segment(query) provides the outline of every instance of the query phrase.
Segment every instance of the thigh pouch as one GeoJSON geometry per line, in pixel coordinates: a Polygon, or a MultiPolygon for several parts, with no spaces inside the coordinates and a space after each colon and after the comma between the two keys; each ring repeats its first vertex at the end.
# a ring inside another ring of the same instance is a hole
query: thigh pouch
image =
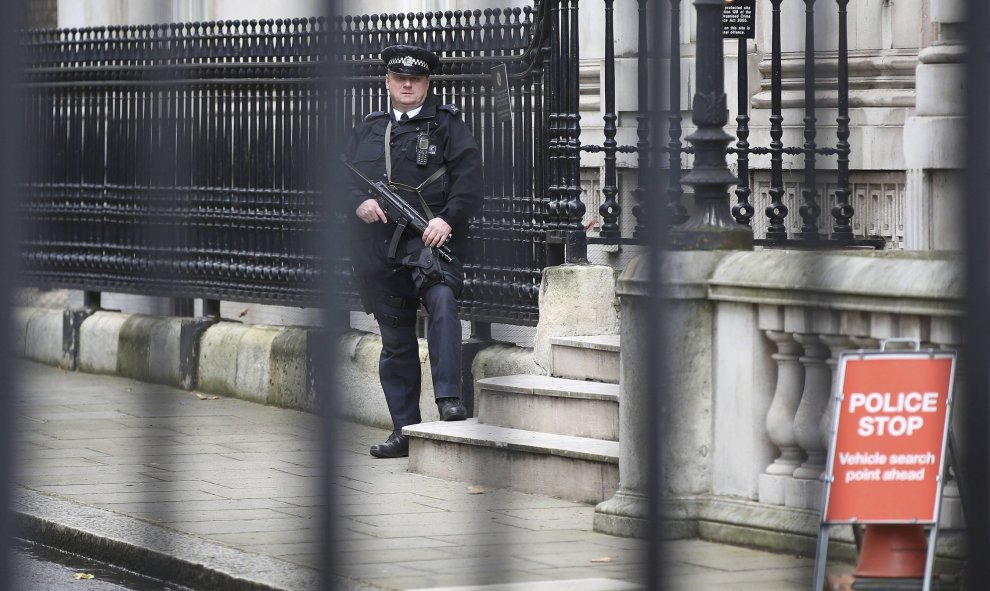
{"type": "Polygon", "coordinates": [[[400,296],[387,294],[380,294],[375,298],[374,316],[379,323],[394,327],[403,327],[415,325],[419,300],[406,298],[400,296]]]}

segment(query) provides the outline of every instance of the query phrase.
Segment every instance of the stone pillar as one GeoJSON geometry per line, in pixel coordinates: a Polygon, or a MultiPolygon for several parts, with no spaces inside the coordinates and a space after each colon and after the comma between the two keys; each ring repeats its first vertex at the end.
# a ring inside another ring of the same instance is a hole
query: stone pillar
{"type": "Polygon", "coordinates": [[[794,418],[799,405],[803,388],[804,371],[799,359],[801,348],[790,333],[777,330],[767,330],[766,335],[776,344],[778,352],[772,355],[778,366],[777,380],[772,402],[767,417],[767,432],[771,441],[779,449],[779,455],[759,478],[759,502],[784,505],[786,484],[806,457],[797,443],[794,431],[794,418]]]}
{"type": "MultiPolygon", "coordinates": [[[[616,297],[615,270],[608,266],[592,265],[563,265],[544,269],[539,298],[540,316],[534,343],[534,361],[549,374],[551,370],[550,340],[555,337],[612,334],[619,332],[619,312],[616,297]]],[[[641,280],[631,277],[626,283],[641,280]]]]}
{"type": "Polygon", "coordinates": [[[650,304],[647,290],[648,270],[645,255],[628,265],[616,283],[615,292],[621,303],[621,323],[619,432],[620,436],[619,478],[620,485],[614,496],[595,507],[594,529],[601,532],[629,537],[645,537],[647,532],[648,505],[647,500],[647,475],[645,471],[647,454],[643,444],[653,441],[651,426],[645,417],[647,405],[646,397],[654,392],[647,382],[646,370],[648,362],[645,344],[648,327],[644,321],[650,304]]]}
{"type": "MultiPolygon", "coordinates": [[[[666,422],[659,426],[651,423],[647,414],[647,396],[657,395],[657,385],[648,384],[646,368],[650,362],[644,343],[647,332],[654,329],[645,322],[648,307],[659,304],[647,298],[647,256],[638,257],[628,266],[615,284],[621,305],[620,401],[619,414],[620,449],[619,468],[620,486],[614,496],[595,507],[594,530],[615,535],[644,537],[646,533],[647,498],[646,447],[662,433],[664,444],[664,478],[662,495],[668,500],[710,493],[712,473],[713,367],[713,308],[707,297],[707,280],[726,251],[665,252],[663,291],[661,295],[668,338],[677,346],[670,348],[665,381],[666,422]]],[[[695,534],[691,515],[673,516],[664,515],[664,537],[687,537],[695,534]]]]}
{"type": "Polygon", "coordinates": [[[932,21],[938,24],[938,37],[934,44],[920,51],[916,71],[916,112],[905,122],[903,138],[906,171],[905,206],[905,248],[909,250],[940,250],[961,248],[962,170],[965,162],[963,150],[965,131],[965,70],[963,59],[965,48],[962,42],[961,30],[964,19],[964,2],[960,0],[931,0],[932,21]]]}

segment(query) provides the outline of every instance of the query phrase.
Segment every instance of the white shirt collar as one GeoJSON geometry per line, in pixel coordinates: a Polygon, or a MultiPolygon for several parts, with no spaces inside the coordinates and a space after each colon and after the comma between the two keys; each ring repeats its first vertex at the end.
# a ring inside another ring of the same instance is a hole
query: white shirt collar
{"type": "MultiPolygon", "coordinates": [[[[410,110],[405,113],[410,119],[416,116],[422,109],[424,105],[420,105],[420,106],[410,110]]],[[[398,109],[393,108],[393,112],[394,118],[397,122],[400,118],[403,113],[397,110],[398,109]]]]}

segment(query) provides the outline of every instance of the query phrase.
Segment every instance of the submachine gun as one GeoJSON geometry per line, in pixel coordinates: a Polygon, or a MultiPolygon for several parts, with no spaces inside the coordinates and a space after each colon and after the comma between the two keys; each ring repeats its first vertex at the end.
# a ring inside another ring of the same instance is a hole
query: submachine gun
{"type": "MultiPolygon", "coordinates": [[[[428,225],[428,221],[386,183],[382,181],[372,181],[364,175],[350,163],[345,161],[345,165],[374,190],[374,197],[390,222],[396,223],[396,227],[391,240],[388,251],[388,258],[395,260],[402,235],[407,228],[411,228],[417,235],[422,236],[428,225]]],[[[451,263],[454,255],[449,247],[445,244],[435,248],[439,257],[446,262],[451,263]]],[[[449,238],[453,238],[452,234],[449,238]]]]}

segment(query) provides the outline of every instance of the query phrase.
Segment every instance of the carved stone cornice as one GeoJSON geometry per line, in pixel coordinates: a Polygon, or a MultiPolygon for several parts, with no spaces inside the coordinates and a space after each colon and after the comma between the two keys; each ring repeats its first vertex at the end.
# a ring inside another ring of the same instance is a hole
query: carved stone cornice
{"type": "MultiPolygon", "coordinates": [[[[890,52],[849,55],[849,108],[880,107],[915,107],[915,69],[918,63],[918,54],[913,52],[890,52]]],[[[781,68],[782,108],[804,107],[804,54],[786,53],[782,57],[781,68]]],[[[836,107],[838,103],[838,61],[836,52],[818,52],[816,66],[816,100],[819,107],[836,107]]],[[[771,105],[770,76],[771,63],[768,56],[759,63],[761,78],[760,90],[751,98],[752,109],[769,109],[771,105]]]]}

